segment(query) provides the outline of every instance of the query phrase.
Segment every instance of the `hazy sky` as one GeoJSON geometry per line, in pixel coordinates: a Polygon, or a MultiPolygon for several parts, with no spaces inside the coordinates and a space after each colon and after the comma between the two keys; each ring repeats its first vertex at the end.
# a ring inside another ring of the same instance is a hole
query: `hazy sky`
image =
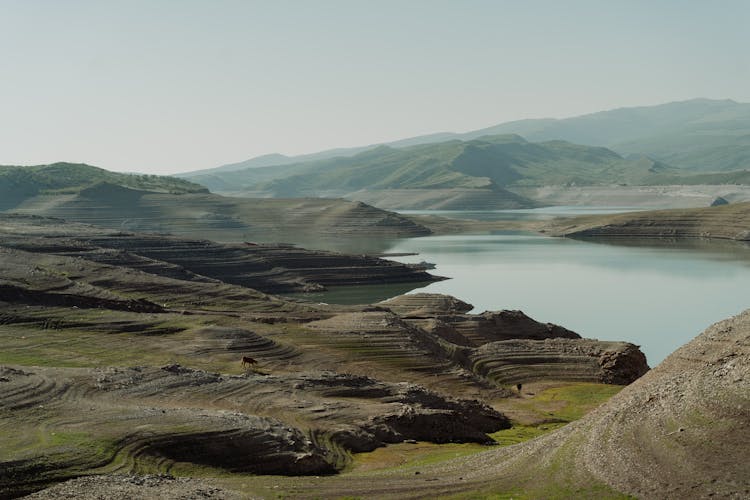
{"type": "Polygon", "coordinates": [[[413,1],[365,1],[93,0],[0,0],[0,164],[36,164],[63,161],[85,162],[113,170],[170,173],[212,167],[272,152],[293,154],[386,141],[440,131],[465,131],[516,119],[534,117],[562,117],[618,107],[653,104],[696,97],[728,98],[750,102],[750,0],[693,1],[689,0],[413,1]]]}

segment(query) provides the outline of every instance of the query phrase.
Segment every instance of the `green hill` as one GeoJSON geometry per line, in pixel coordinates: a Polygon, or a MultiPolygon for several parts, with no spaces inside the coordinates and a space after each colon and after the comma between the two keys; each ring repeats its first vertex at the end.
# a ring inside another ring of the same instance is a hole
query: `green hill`
{"type": "Polygon", "coordinates": [[[517,135],[496,135],[465,141],[457,140],[398,148],[380,146],[360,153],[352,157],[343,157],[262,168],[251,168],[194,177],[214,190],[262,196],[283,197],[315,196],[352,198],[377,204],[378,198],[388,201],[383,208],[516,208],[534,206],[533,202],[508,191],[509,187],[545,185],[588,185],[622,183],[648,183],[657,177],[676,176],[680,172],[664,164],[645,157],[625,158],[607,148],[584,146],[563,141],[530,142],[517,135]],[[457,191],[462,195],[447,207],[444,200],[453,199],[457,191]],[[434,199],[424,200],[425,192],[436,192],[434,199]]]}
{"type": "Polygon", "coordinates": [[[584,144],[606,146],[621,154],[639,153],[647,155],[676,167],[700,171],[717,171],[738,170],[750,167],[750,104],[726,100],[695,99],[654,106],[623,108],[564,119],[525,120],[507,123],[461,135],[465,139],[487,134],[518,133],[532,141],[559,139],[584,144]]]}
{"type": "Polygon", "coordinates": [[[133,189],[159,193],[181,194],[190,193],[204,193],[209,192],[205,187],[182,179],[164,176],[129,174],[115,173],[91,165],[60,162],[55,164],[23,167],[19,166],[0,166],[0,210],[6,210],[17,206],[25,200],[40,195],[63,194],[74,194],[103,182],[133,189]]]}
{"type": "MultiPolygon", "coordinates": [[[[403,148],[423,144],[433,144],[453,140],[469,141],[490,135],[518,134],[533,142],[557,140],[593,146],[607,147],[621,155],[646,155],[656,160],[678,168],[708,172],[750,169],[750,104],[727,100],[693,99],[652,106],[621,108],[562,119],[533,119],[514,121],[464,133],[437,133],[386,143],[393,148],[403,148]]],[[[213,175],[279,165],[285,166],[342,157],[353,157],[378,145],[335,149],[294,157],[272,154],[220,167],[181,174],[180,176],[210,186],[214,189],[228,189],[232,186],[224,184],[225,175],[213,175]]],[[[263,180],[255,177],[253,183],[263,180]]]]}
{"type": "Polygon", "coordinates": [[[398,215],[362,203],[336,199],[252,199],[222,196],[210,193],[205,187],[172,177],[119,174],[86,165],[57,163],[53,165],[33,167],[0,167],[0,211],[54,217],[120,230],[158,232],[223,241],[284,242],[356,252],[368,247],[368,238],[386,245],[389,238],[429,235],[428,229],[398,215]]]}

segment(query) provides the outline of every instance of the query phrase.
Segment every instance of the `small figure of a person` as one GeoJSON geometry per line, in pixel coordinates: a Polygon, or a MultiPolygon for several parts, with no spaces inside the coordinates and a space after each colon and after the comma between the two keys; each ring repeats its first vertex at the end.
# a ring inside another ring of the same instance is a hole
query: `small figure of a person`
{"type": "Polygon", "coordinates": [[[516,387],[518,391],[519,395],[521,393],[522,389],[522,385],[521,383],[517,383],[516,387]]]}

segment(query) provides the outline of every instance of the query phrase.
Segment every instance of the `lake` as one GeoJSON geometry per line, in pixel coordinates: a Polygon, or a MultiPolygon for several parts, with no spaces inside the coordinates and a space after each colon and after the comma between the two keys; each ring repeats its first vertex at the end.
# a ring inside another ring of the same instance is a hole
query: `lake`
{"type": "MultiPolygon", "coordinates": [[[[549,237],[525,233],[502,232],[495,234],[438,236],[406,239],[394,242],[387,252],[400,253],[416,252],[420,255],[392,258],[402,262],[428,261],[437,265],[431,273],[452,279],[429,284],[411,291],[449,294],[474,305],[474,312],[503,309],[519,309],[539,321],[557,323],[584,336],[604,340],[625,340],[641,346],[651,366],[655,366],[670,353],[693,338],[711,324],[750,307],[750,247],[736,242],[688,242],[662,241],[633,242],[627,245],[549,237]]],[[[554,209],[436,214],[477,218],[520,217],[545,217],[574,212],[602,212],[598,209],[558,208],[554,209]]],[[[344,294],[351,301],[381,300],[404,290],[382,286],[360,290],[359,295],[344,294]]],[[[334,290],[329,294],[316,295],[315,300],[334,302],[346,301],[334,290]]]]}

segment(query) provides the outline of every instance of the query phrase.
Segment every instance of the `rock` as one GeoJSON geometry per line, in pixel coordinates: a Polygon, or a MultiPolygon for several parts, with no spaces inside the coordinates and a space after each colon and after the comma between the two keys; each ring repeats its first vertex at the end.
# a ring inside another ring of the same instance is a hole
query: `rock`
{"type": "Polygon", "coordinates": [[[729,201],[724,198],[720,196],[716,198],[715,198],[710,205],[712,207],[720,206],[729,204],[729,201]]]}
{"type": "Polygon", "coordinates": [[[405,294],[379,303],[380,306],[387,308],[403,317],[408,317],[431,316],[469,312],[474,306],[449,295],[425,293],[417,293],[415,294],[405,294]]]}
{"type": "Polygon", "coordinates": [[[616,384],[630,384],[649,370],[645,357],[636,345],[624,342],[610,342],[582,339],[555,338],[543,340],[511,340],[488,343],[478,348],[465,351],[466,365],[480,375],[487,378],[500,385],[544,379],[600,382],[616,384]]]}

